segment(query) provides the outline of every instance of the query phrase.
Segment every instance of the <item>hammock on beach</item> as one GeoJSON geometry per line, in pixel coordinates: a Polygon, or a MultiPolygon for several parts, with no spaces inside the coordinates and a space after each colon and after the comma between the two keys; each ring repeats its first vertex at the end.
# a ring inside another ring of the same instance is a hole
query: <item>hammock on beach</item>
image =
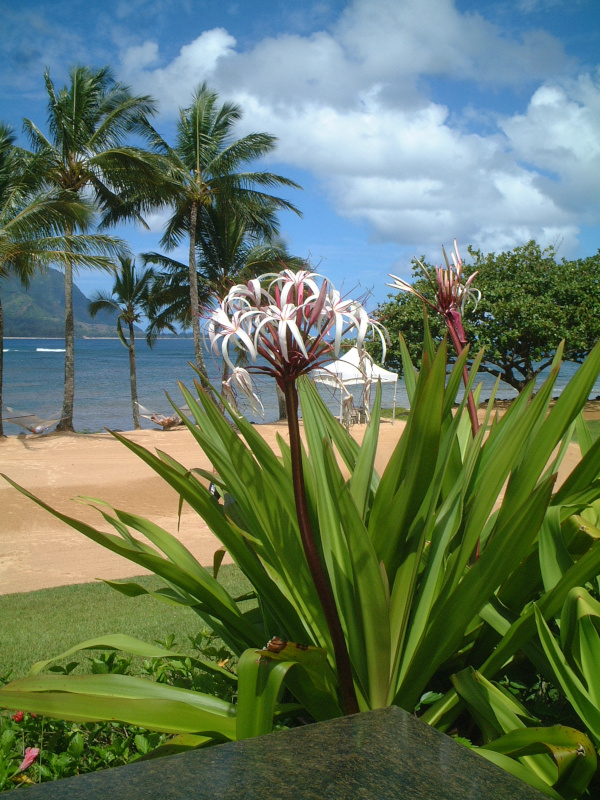
{"type": "Polygon", "coordinates": [[[30,432],[34,434],[40,434],[44,433],[61,421],[62,417],[51,419],[44,419],[32,414],[27,414],[8,407],[4,406],[5,412],[2,417],[2,421],[22,427],[30,432]]]}
{"type": "MultiPolygon", "coordinates": [[[[178,415],[174,413],[168,416],[161,413],[152,411],[137,402],[138,409],[141,417],[148,419],[166,430],[173,428],[182,424],[182,419],[178,415]]],[[[190,412],[189,408],[186,406],[182,406],[181,411],[185,414],[190,412]]]]}

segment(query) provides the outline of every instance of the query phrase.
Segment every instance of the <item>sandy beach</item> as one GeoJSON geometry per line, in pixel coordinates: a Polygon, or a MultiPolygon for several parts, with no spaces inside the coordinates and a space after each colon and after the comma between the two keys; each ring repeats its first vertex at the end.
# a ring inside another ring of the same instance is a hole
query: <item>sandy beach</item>
{"type": "MultiPolygon", "coordinates": [[[[148,518],[172,533],[177,533],[178,496],[151,469],[108,433],[98,434],[59,434],[10,437],[0,441],[0,471],[61,512],[85,521],[103,530],[112,530],[96,511],[74,500],[79,496],[99,498],[112,506],[148,518]]],[[[88,582],[102,578],[125,578],[141,574],[139,567],[99,546],[54,517],[0,479],[0,594],[28,591],[67,584],[88,582]]],[[[171,431],[145,430],[128,433],[128,437],[151,450],[161,449],[187,467],[210,469],[210,463],[186,428],[171,431]]],[[[184,504],[178,536],[202,564],[210,565],[219,543],[199,517],[184,504]]],[[[382,421],[376,467],[380,472],[389,459],[404,427],[403,422],[382,421]]],[[[257,426],[267,443],[276,449],[276,434],[287,435],[286,423],[257,426]]],[[[565,477],[577,462],[580,452],[576,445],[571,444],[560,473],[565,477]]],[[[361,441],[367,426],[357,425],[350,429],[357,441],[361,441]]]]}
{"type": "MultiPolygon", "coordinates": [[[[112,531],[97,511],[74,500],[79,496],[101,499],[113,507],[132,512],[149,519],[172,533],[177,533],[178,495],[144,463],[108,433],[96,434],[52,434],[45,436],[17,436],[0,440],[0,471],[61,512],[85,521],[103,530],[112,531]]],[[[68,584],[89,582],[99,578],[123,578],[141,574],[139,567],[99,546],[48,513],[0,478],[0,595],[68,584]]],[[[210,463],[186,428],[171,430],[143,430],[125,434],[132,440],[153,451],[159,447],[188,468],[210,469],[210,463]]],[[[212,565],[214,551],[221,545],[204,523],[188,506],[184,504],[178,536],[203,565],[212,565]]],[[[403,429],[403,423],[382,422],[377,467],[382,468],[387,461],[403,429]]],[[[287,436],[287,427],[285,423],[257,426],[270,446],[276,447],[276,433],[287,436]]],[[[353,435],[361,442],[365,426],[352,427],[353,435]]]]}

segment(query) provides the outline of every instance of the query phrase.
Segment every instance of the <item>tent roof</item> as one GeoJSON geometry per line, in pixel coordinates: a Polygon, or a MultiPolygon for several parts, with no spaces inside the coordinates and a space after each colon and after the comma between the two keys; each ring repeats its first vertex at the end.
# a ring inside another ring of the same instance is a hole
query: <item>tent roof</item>
{"type": "Polygon", "coordinates": [[[373,381],[380,379],[382,383],[389,382],[397,382],[398,378],[397,373],[386,370],[374,364],[370,358],[365,359],[364,372],[359,368],[360,362],[360,355],[357,348],[352,348],[341,358],[319,369],[313,371],[311,375],[315,381],[334,387],[339,387],[340,382],[347,386],[363,384],[365,380],[365,375],[373,381]]]}

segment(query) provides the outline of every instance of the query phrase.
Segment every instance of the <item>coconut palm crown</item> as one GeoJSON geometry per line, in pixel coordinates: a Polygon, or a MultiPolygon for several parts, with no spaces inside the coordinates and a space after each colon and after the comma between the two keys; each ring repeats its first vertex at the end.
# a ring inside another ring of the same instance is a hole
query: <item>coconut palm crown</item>
{"type": "MultiPolygon", "coordinates": [[[[15,135],[10,127],[0,123],[0,279],[13,275],[26,287],[36,271],[53,263],[62,266],[69,264],[109,269],[112,257],[122,249],[122,243],[112,237],[100,235],[62,235],[64,229],[85,228],[94,214],[90,202],[78,200],[76,193],[44,191],[41,184],[45,164],[43,154],[33,155],[15,146],[15,135]]],[[[0,404],[2,399],[3,355],[3,315],[0,301],[0,404]]],[[[0,437],[4,433],[0,419],[0,437]]]]}
{"type": "MultiPolygon", "coordinates": [[[[142,213],[168,201],[165,174],[161,169],[161,158],[157,153],[128,145],[128,137],[133,135],[151,144],[154,133],[147,119],[155,110],[154,100],[147,96],[133,96],[128,87],[115,81],[109,68],[92,69],[84,66],[75,66],[70,71],[68,84],[57,91],[47,70],[44,77],[48,99],[48,133],[47,137],[31,120],[24,120],[24,127],[34,151],[44,157],[44,177],[47,185],[58,190],[92,198],[103,226],[113,225],[122,220],[142,220],[142,213]]],[[[73,263],[65,262],[65,389],[62,418],[59,429],[73,430],[74,371],[74,331],[72,299],[73,263]]],[[[75,226],[68,224],[64,226],[64,233],[71,234],[75,226]]]]}
{"type": "Polygon", "coordinates": [[[199,324],[198,283],[196,269],[196,247],[202,222],[200,209],[214,206],[218,202],[224,211],[228,207],[245,216],[247,224],[266,235],[275,233],[277,224],[274,212],[283,209],[300,213],[291,202],[271,194],[266,190],[277,187],[300,188],[293,180],[265,171],[241,171],[246,165],[271,153],[276,147],[276,137],[267,133],[251,133],[238,139],[234,135],[235,124],[243,117],[240,107],[228,102],[220,104],[218,96],[204,83],[195,91],[190,107],[180,110],[175,148],[167,148],[174,178],[180,186],[173,213],[167,224],[161,243],[168,251],[174,249],[187,237],[189,241],[189,262],[190,310],[197,367],[206,375],[199,324]]]}

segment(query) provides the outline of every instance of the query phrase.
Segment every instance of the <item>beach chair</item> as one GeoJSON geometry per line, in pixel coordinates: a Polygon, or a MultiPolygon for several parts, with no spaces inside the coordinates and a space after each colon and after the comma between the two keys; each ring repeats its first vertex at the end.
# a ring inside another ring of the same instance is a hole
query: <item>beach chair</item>
{"type": "Polygon", "coordinates": [[[58,417],[54,419],[44,419],[32,414],[21,412],[7,406],[3,406],[4,410],[2,421],[22,427],[33,434],[39,435],[46,432],[61,421],[62,417],[58,417]]]}

